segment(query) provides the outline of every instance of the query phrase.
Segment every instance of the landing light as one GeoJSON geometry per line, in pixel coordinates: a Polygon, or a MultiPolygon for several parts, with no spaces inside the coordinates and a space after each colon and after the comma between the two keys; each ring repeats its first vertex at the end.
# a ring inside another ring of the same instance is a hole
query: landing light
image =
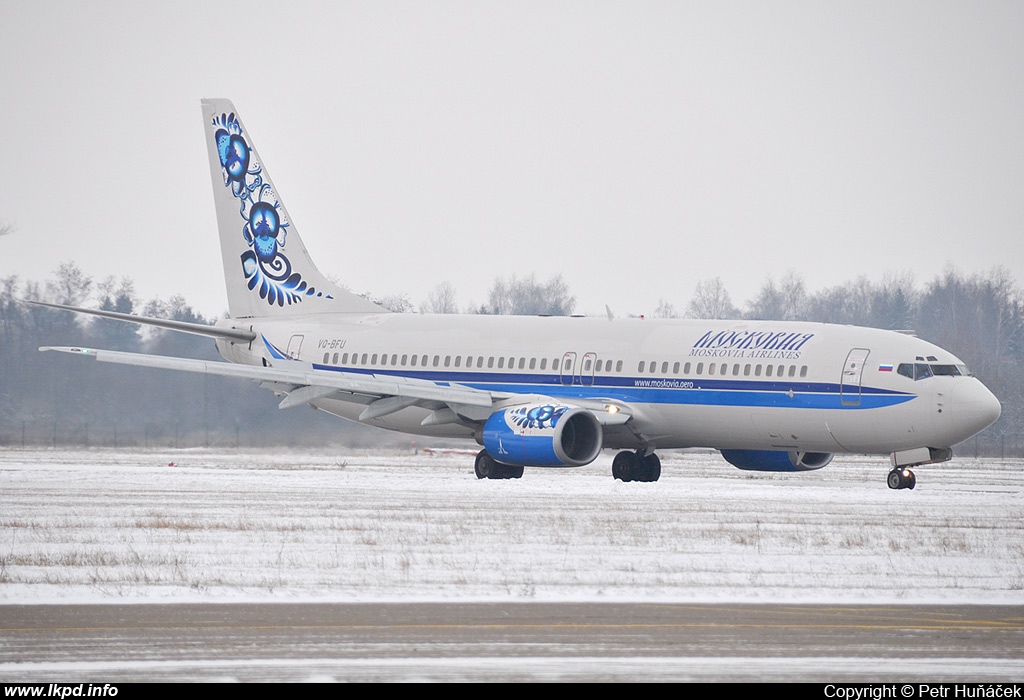
{"type": "Polygon", "coordinates": [[[609,404],[605,406],[606,411],[610,414],[617,414],[620,410],[619,406],[609,404]]]}

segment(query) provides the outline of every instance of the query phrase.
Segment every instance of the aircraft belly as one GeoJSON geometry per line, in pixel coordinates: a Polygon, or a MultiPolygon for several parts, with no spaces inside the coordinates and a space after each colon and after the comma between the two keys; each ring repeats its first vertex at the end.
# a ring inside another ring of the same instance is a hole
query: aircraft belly
{"type": "Polygon", "coordinates": [[[931,428],[931,416],[919,406],[914,406],[915,400],[895,406],[867,409],[845,409],[830,411],[826,419],[828,428],[836,441],[848,452],[882,454],[898,450],[924,446],[945,446],[930,444],[941,439],[931,428]]]}
{"type": "Polygon", "coordinates": [[[709,447],[719,449],[796,449],[816,451],[835,451],[839,446],[832,438],[819,412],[804,411],[797,409],[777,409],[752,413],[749,408],[730,406],[679,406],[668,408],[662,405],[656,410],[642,409],[637,412],[636,426],[644,437],[659,448],[709,447]],[[654,416],[657,420],[648,420],[646,416],[654,416]]]}

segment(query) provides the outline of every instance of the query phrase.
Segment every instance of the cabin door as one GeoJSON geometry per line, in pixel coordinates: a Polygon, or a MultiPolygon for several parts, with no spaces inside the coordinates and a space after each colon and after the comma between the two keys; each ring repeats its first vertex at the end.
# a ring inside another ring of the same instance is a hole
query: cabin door
{"type": "Polygon", "coordinates": [[[574,380],[576,353],[572,352],[565,352],[562,357],[562,361],[560,367],[560,380],[563,385],[572,385],[574,380]]]}
{"type": "Polygon", "coordinates": [[[577,364],[577,352],[565,352],[562,357],[560,372],[560,380],[563,385],[574,385],[592,386],[594,382],[594,377],[597,354],[592,352],[585,353],[577,364]]]}
{"type": "Polygon", "coordinates": [[[580,384],[586,386],[592,386],[594,382],[594,376],[597,354],[589,352],[584,354],[579,369],[579,376],[580,384]]]}
{"type": "Polygon", "coordinates": [[[304,335],[292,335],[289,341],[287,351],[287,355],[289,359],[298,360],[301,347],[304,335]]]}
{"type": "Polygon", "coordinates": [[[861,389],[864,366],[870,350],[862,348],[854,348],[849,352],[841,375],[840,392],[841,404],[845,406],[856,406],[861,404],[861,389]]]}

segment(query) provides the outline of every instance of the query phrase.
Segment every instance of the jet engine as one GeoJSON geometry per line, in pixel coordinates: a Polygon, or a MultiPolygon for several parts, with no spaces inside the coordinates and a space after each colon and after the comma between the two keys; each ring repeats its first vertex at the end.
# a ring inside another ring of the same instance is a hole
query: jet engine
{"type": "Polygon", "coordinates": [[[603,432],[597,417],[588,410],[557,403],[545,403],[521,406],[498,411],[491,415],[484,425],[482,439],[484,447],[493,459],[502,463],[515,465],[556,467],[565,466],[583,466],[593,461],[601,451],[603,443],[603,432]]]}
{"type": "Polygon", "coordinates": [[[826,466],[832,461],[833,453],[792,451],[746,450],[721,450],[722,457],[735,467],[744,470],[779,472],[789,472],[815,470],[826,466]]]}

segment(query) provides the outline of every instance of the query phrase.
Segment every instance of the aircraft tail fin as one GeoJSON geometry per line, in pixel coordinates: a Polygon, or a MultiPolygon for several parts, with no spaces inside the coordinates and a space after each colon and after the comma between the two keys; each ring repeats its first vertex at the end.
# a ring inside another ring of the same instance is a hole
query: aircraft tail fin
{"type": "Polygon", "coordinates": [[[385,309],[344,289],[327,279],[313,263],[290,217],[232,103],[226,99],[203,99],[204,134],[207,142],[230,313],[233,318],[260,317],[315,313],[386,313],[385,309]]]}

